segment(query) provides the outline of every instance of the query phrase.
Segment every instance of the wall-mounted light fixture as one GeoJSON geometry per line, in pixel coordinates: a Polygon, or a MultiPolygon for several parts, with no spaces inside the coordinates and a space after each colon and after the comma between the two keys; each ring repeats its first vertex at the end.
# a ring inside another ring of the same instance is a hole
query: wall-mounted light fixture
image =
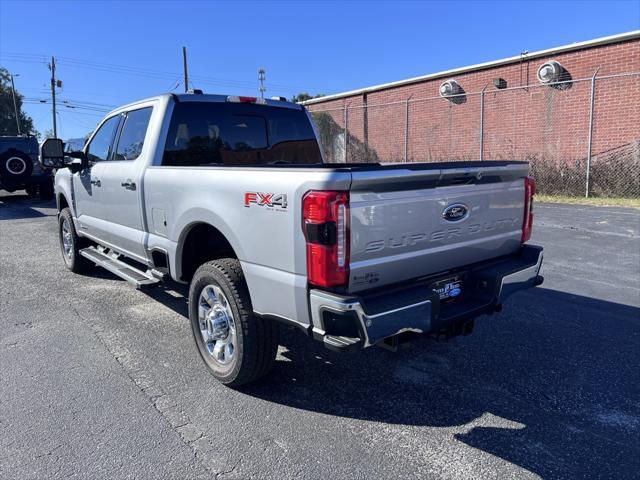
{"type": "Polygon", "coordinates": [[[539,82],[544,84],[548,84],[553,83],[560,81],[565,71],[564,67],[560,63],[556,61],[550,61],[544,63],[538,68],[537,73],[537,77],[539,82]]]}
{"type": "Polygon", "coordinates": [[[451,79],[442,83],[439,88],[439,92],[441,97],[446,98],[463,93],[462,89],[456,80],[451,79]]]}
{"type": "Polygon", "coordinates": [[[499,89],[503,89],[507,88],[507,82],[505,79],[501,78],[494,78],[492,81],[493,84],[495,88],[499,89]]]}
{"type": "Polygon", "coordinates": [[[557,61],[552,60],[541,64],[537,71],[537,78],[540,83],[544,85],[548,85],[553,88],[560,90],[566,90],[572,87],[572,77],[569,71],[557,61]]]}

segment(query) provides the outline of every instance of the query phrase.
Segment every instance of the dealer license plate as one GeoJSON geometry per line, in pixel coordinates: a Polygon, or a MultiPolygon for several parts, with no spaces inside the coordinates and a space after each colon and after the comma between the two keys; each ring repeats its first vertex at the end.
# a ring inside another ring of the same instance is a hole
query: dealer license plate
{"type": "Polygon", "coordinates": [[[456,276],[440,280],[432,284],[431,287],[439,296],[440,300],[444,302],[450,302],[458,300],[462,295],[462,279],[460,276],[456,276]]]}

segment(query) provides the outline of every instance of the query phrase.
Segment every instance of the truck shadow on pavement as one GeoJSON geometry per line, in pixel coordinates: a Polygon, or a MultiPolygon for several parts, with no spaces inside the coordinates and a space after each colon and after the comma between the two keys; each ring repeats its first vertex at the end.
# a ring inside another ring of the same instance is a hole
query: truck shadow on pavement
{"type": "MultiPolygon", "coordinates": [[[[354,354],[342,354],[329,351],[296,330],[281,328],[279,355],[273,371],[264,379],[241,389],[244,394],[289,407],[340,417],[380,423],[383,429],[398,426],[444,428],[457,441],[501,458],[546,478],[589,477],[634,478],[640,468],[640,384],[638,374],[640,363],[640,309],[634,307],[542,288],[537,288],[513,295],[500,315],[480,317],[473,335],[442,342],[424,338],[395,353],[378,348],[370,348],[354,354]]],[[[188,318],[185,286],[169,284],[167,288],[150,289],[145,293],[188,318]]],[[[419,452],[425,437],[435,431],[402,436],[412,452],[419,452]]]]}
{"type": "Polygon", "coordinates": [[[55,200],[42,200],[37,198],[33,198],[25,194],[13,193],[0,195],[0,221],[21,219],[36,218],[56,215],[55,204],[55,200]]]}
{"type": "MultiPolygon", "coordinates": [[[[265,380],[244,388],[243,393],[292,407],[330,415],[394,425],[446,427],[458,441],[511,462],[544,477],[597,476],[622,478],[635,476],[640,468],[640,376],[640,309],[542,288],[538,288],[513,296],[501,315],[480,318],[473,335],[442,343],[423,338],[397,354],[373,347],[357,354],[337,354],[293,331],[283,331],[280,343],[284,346],[273,371],[265,380]]],[[[422,438],[417,434],[413,440],[403,437],[402,441],[417,442],[422,438]]]]}

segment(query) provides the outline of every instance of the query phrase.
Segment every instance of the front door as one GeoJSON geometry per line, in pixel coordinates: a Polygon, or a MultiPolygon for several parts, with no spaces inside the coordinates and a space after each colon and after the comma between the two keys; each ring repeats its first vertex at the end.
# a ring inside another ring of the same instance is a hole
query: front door
{"type": "Polygon", "coordinates": [[[88,167],[77,173],[73,174],[73,189],[76,214],[79,228],[82,233],[97,241],[109,242],[109,231],[104,204],[102,177],[104,170],[110,155],[113,142],[120,118],[119,114],[104,121],[93,136],[85,150],[88,158],[88,167]]]}
{"type": "Polygon", "coordinates": [[[101,174],[102,191],[104,196],[105,215],[109,223],[110,233],[110,243],[119,251],[144,262],[147,256],[145,249],[145,229],[143,223],[141,188],[142,175],[147,162],[148,148],[144,148],[147,129],[152,111],[152,106],[130,111],[123,115],[123,124],[114,146],[110,161],[106,162],[104,170],[101,174]]]}

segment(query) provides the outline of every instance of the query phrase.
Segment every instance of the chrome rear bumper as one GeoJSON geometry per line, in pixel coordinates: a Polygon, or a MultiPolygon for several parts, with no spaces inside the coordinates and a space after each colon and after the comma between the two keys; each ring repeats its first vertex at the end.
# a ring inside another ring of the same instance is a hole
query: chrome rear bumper
{"type": "Polygon", "coordinates": [[[443,305],[434,291],[429,289],[425,281],[391,291],[378,292],[365,296],[343,296],[315,289],[310,291],[310,304],[313,336],[332,348],[368,347],[386,338],[405,332],[430,333],[496,310],[508,296],[519,290],[541,285],[543,279],[539,274],[543,258],[542,247],[526,245],[516,255],[469,267],[460,271],[466,278],[464,282],[465,297],[459,303],[443,305]]]}

